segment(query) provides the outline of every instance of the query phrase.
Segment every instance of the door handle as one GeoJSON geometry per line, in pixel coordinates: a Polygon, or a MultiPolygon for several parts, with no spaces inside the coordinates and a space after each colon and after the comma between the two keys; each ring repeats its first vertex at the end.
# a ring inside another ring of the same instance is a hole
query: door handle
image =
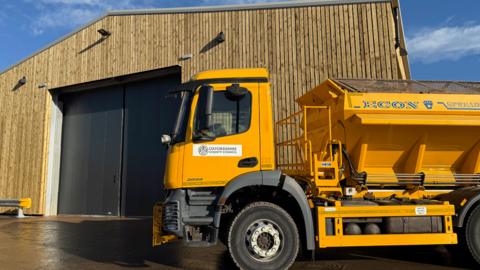
{"type": "Polygon", "coordinates": [[[255,157],[250,157],[242,159],[238,162],[238,167],[243,168],[251,167],[255,167],[258,163],[258,159],[255,157]]]}
{"type": "Polygon", "coordinates": [[[114,174],[113,177],[113,182],[115,185],[116,181],[116,174],[114,174]]]}

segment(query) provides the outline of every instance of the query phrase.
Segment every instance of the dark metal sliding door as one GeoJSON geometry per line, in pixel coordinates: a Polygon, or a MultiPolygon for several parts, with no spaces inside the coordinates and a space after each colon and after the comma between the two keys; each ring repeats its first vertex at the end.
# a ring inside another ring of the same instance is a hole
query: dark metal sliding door
{"type": "Polygon", "coordinates": [[[60,214],[112,215],[119,215],[119,203],[121,164],[124,92],[122,86],[117,86],[97,90],[63,95],[62,100],[64,108],[60,181],[58,210],[60,214]]]}
{"type": "Polygon", "coordinates": [[[172,97],[166,97],[167,93],[178,86],[181,80],[180,74],[129,84],[125,86],[125,116],[123,170],[123,178],[122,214],[128,216],[152,216],[152,208],[154,203],[163,198],[163,179],[167,147],[161,144],[161,134],[170,134],[179,104],[179,100],[172,97]]]}
{"type": "Polygon", "coordinates": [[[61,95],[64,106],[59,202],[59,214],[112,215],[141,216],[150,216],[155,202],[163,198],[163,178],[167,148],[161,144],[161,134],[170,134],[179,104],[179,100],[165,97],[169,91],[174,89],[181,83],[180,73],[173,75],[110,87],[89,90],[61,95]]]}

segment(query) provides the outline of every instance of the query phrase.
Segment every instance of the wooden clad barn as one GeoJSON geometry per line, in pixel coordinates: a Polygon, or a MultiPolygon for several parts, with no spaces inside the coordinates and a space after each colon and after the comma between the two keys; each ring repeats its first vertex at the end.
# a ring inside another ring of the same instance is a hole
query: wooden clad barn
{"type": "Polygon", "coordinates": [[[395,79],[410,78],[403,36],[402,24],[397,1],[377,0],[319,0],[235,6],[140,10],[111,12],[39,51],[17,64],[0,73],[0,198],[32,197],[32,207],[27,213],[52,215],[63,214],[148,215],[152,201],[160,196],[165,151],[159,143],[161,133],[168,132],[175,114],[175,101],[166,101],[165,94],[197,72],[210,69],[253,67],[266,67],[270,71],[276,120],[297,110],[294,100],[301,94],[329,77],[395,79]]]}

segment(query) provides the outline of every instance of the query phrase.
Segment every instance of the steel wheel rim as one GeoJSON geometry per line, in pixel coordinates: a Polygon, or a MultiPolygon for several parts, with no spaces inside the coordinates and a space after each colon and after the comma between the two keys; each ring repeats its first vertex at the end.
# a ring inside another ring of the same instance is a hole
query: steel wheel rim
{"type": "Polygon", "coordinates": [[[284,244],[284,237],[283,232],[279,226],[274,222],[270,220],[266,219],[260,219],[251,223],[247,228],[245,235],[245,243],[249,256],[256,260],[264,262],[274,260],[280,253],[283,248],[284,244]]]}

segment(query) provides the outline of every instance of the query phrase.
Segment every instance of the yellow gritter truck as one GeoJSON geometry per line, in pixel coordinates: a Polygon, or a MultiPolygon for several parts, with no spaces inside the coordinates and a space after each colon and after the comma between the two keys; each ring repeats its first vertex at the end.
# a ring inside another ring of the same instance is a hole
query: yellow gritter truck
{"type": "Polygon", "coordinates": [[[204,247],[224,242],[237,266],[242,269],[287,269],[296,259],[298,252],[334,247],[459,244],[475,260],[480,261],[480,83],[410,81],[346,80],[328,80],[297,99],[301,110],[274,124],[267,69],[233,69],[201,72],[175,91],[183,99],[172,134],[162,136],[162,141],[169,147],[164,184],[169,193],[166,200],[154,206],[153,246],[181,239],[187,245],[204,247]]]}

